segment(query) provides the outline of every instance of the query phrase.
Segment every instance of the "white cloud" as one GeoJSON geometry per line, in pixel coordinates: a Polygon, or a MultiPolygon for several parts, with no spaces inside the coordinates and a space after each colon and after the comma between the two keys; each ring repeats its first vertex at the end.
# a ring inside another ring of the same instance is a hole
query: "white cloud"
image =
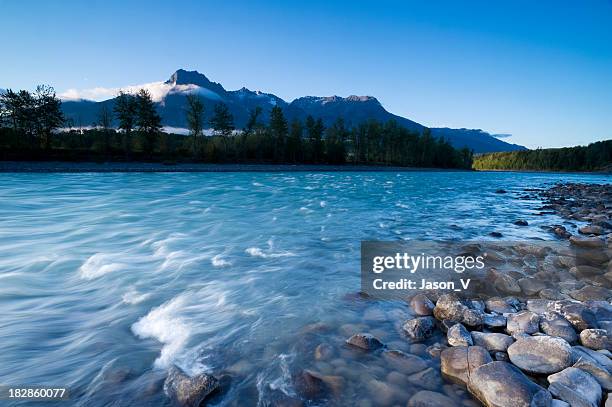
{"type": "Polygon", "coordinates": [[[178,85],[168,84],[164,82],[153,82],[139,85],[134,85],[118,88],[112,88],[98,87],[80,90],[76,89],[69,89],[59,94],[59,97],[65,100],[87,100],[100,101],[109,99],[115,97],[121,89],[126,92],[134,93],[143,88],[148,90],[152,97],[153,101],[158,102],[162,101],[167,94],[172,93],[198,93],[205,97],[212,99],[222,99],[218,94],[207,89],[192,84],[184,85],[178,85]]]}

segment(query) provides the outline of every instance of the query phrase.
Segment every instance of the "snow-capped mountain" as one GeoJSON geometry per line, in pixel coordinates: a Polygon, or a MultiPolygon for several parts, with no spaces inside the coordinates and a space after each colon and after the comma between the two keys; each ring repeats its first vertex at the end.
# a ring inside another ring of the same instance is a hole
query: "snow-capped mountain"
{"type": "MultiPolygon", "coordinates": [[[[375,97],[351,95],[345,98],[337,96],[324,97],[312,96],[301,97],[289,103],[271,93],[250,90],[244,87],[238,90],[228,91],[221,84],[211,81],[204,75],[198,72],[179,69],[166,81],[121,88],[127,91],[135,91],[142,87],[147,88],[156,103],[164,125],[169,127],[180,128],[186,127],[185,116],[185,99],[187,94],[196,93],[203,99],[205,107],[205,120],[210,119],[215,104],[221,102],[227,104],[234,117],[236,127],[240,128],[245,125],[250,111],[256,107],[262,108],[262,121],[267,121],[271,110],[275,105],[281,107],[290,121],[295,118],[303,120],[309,115],[323,120],[326,126],[332,123],[341,116],[350,127],[371,119],[375,119],[384,122],[393,119],[403,126],[420,133],[425,127],[418,123],[403,117],[388,112],[375,97]]],[[[432,134],[444,137],[457,147],[467,146],[476,152],[507,151],[524,149],[524,147],[504,142],[480,130],[432,128],[432,134]]],[[[112,108],[114,104],[114,97],[99,101],[85,100],[78,92],[63,94],[64,100],[62,106],[65,114],[74,125],[83,126],[95,124],[102,104],[112,108]]],[[[106,89],[107,94],[115,95],[120,89],[106,89]]]]}

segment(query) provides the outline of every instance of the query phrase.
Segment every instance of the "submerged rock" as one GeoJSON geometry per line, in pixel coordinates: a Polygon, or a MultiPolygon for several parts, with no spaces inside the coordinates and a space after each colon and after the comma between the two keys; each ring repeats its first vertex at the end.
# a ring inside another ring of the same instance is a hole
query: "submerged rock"
{"type": "Polygon", "coordinates": [[[572,350],[569,344],[564,340],[560,338],[545,336],[524,336],[508,347],[508,354],[511,362],[521,369],[531,373],[541,373],[548,374],[558,372],[570,366],[573,363],[572,350]]]}
{"type": "Polygon", "coordinates": [[[392,368],[404,374],[412,374],[426,369],[428,366],[427,362],[419,356],[408,354],[398,350],[391,350],[383,352],[383,356],[392,368]]]}
{"type": "Polygon", "coordinates": [[[328,387],[319,375],[309,370],[303,370],[293,377],[293,382],[297,393],[301,396],[309,400],[319,400],[326,397],[329,391],[328,387]]]}
{"type": "Polygon", "coordinates": [[[584,329],[580,334],[580,341],[582,345],[588,348],[596,350],[610,350],[610,339],[608,335],[606,330],[602,329],[584,329]]]}
{"type": "Polygon", "coordinates": [[[436,320],[432,317],[418,317],[405,322],[402,328],[409,338],[415,341],[422,341],[432,336],[434,332],[435,328],[436,320]]]}
{"type": "Polygon", "coordinates": [[[514,222],[514,225],[521,226],[528,226],[528,222],[525,220],[519,219],[514,222]]]}
{"type": "Polygon", "coordinates": [[[587,235],[602,235],[604,232],[604,228],[600,226],[594,225],[588,225],[580,228],[578,229],[579,233],[587,235]]]}
{"type": "Polygon", "coordinates": [[[473,371],[468,387],[469,391],[486,406],[491,407],[539,407],[550,406],[552,402],[552,398],[549,391],[538,385],[533,382],[518,369],[509,363],[500,361],[496,361],[482,365],[473,371]]]}
{"type": "Polygon", "coordinates": [[[556,397],[567,402],[572,406],[583,407],[597,407],[601,401],[602,393],[601,388],[596,380],[589,374],[579,369],[573,367],[569,367],[560,372],[549,376],[547,380],[550,384],[549,389],[552,394],[556,397]]]}
{"type": "Polygon", "coordinates": [[[443,376],[456,383],[465,384],[469,382],[472,372],[478,367],[492,361],[491,357],[485,349],[479,346],[470,346],[468,347],[454,347],[446,349],[441,353],[441,371],[443,376]]]}
{"type": "Polygon", "coordinates": [[[376,350],[381,348],[385,345],[378,339],[372,335],[368,333],[359,333],[355,334],[346,340],[347,344],[360,348],[364,350],[376,350]]]}
{"type": "Polygon", "coordinates": [[[578,247],[587,248],[604,248],[604,240],[598,237],[585,237],[571,236],[569,239],[571,244],[578,247]]]}
{"type": "Polygon", "coordinates": [[[206,397],[219,387],[219,382],[214,376],[204,373],[191,377],[185,374],[176,367],[172,367],[169,371],[166,379],[164,383],[164,391],[174,402],[180,406],[198,407],[206,397]]]}
{"type": "Polygon", "coordinates": [[[443,394],[431,391],[423,390],[413,395],[410,399],[407,406],[410,407],[452,407],[457,405],[454,400],[443,394]]]}

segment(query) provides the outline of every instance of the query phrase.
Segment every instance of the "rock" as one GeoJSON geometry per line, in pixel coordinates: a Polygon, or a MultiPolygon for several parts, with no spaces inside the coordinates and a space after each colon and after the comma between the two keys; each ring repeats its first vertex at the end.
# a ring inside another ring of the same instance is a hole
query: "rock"
{"type": "Polygon", "coordinates": [[[510,361],[508,356],[507,353],[503,352],[494,352],[493,354],[493,358],[498,361],[503,361],[508,362],[510,361]]]}
{"type": "Polygon", "coordinates": [[[579,233],[587,235],[600,235],[604,234],[604,231],[603,227],[595,225],[588,225],[582,227],[578,229],[579,233]]]}
{"type": "Polygon", "coordinates": [[[596,350],[603,350],[610,349],[610,339],[608,335],[606,330],[602,329],[584,329],[580,334],[580,341],[582,345],[588,348],[596,350]]]}
{"type": "Polygon", "coordinates": [[[501,315],[499,315],[485,314],[483,318],[483,324],[488,327],[495,328],[505,327],[507,324],[507,320],[505,316],[501,315]]]}
{"type": "Polygon", "coordinates": [[[213,376],[205,373],[199,374],[193,377],[189,377],[176,367],[172,367],[169,371],[166,379],[164,383],[164,390],[168,397],[174,401],[177,405],[182,406],[198,407],[204,399],[219,387],[219,381],[213,376]]]}
{"type": "Polygon", "coordinates": [[[521,369],[531,373],[542,373],[547,374],[559,372],[572,364],[573,360],[572,353],[572,349],[566,341],[560,338],[545,336],[522,337],[507,348],[507,351],[511,362],[521,369]]]}
{"type": "Polygon", "coordinates": [[[320,375],[312,371],[307,370],[303,370],[293,377],[293,382],[296,392],[301,396],[309,400],[319,400],[326,397],[330,390],[320,376],[320,375]]]}
{"type": "Polygon", "coordinates": [[[369,393],[375,406],[382,406],[380,407],[392,406],[396,397],[393,387],[389,384],[382,381],[375,379],[373,379],[367,382],[366,388],[369,393]]]}
{"type": "Polygon", "coordinates": [[[444,344],[438,343],[434,343],[434,344],[426,348],[426,353],[430,355],[433,358],[439,358],[441,353],[444,349],[448,348],[449,347],[444,344]]]}
{"type": "Polygon", "coordinates": [[[426,361],[420,357],[415,355],[409,354],[397,350],[383,351],[383,356],[392,368],[404,374],[412,374],[425,369],[429,366],[426,361]]]}
{"type": "Polygon", "coordinates": [[[489,236],[497,238],[499,238],[503,237],[503,234],[501,232],[493,231],[489,233],[489,236]]]}
{"type": "Polygon", "coordinates": [[[604,268],[587,265],[577,265],[569,269],[569,272],[573,275],[578,278],[585,278],[585,277],[589,278],[598,275],[604,274],[606,271],[604,268]]]}
{"type": "Polygon", "coordinates": [[[468,307],[462,303],[456,295],[452,294],[444,294],[439,298],[433,311],[434,316],[440,321],[445,320],[449,320],[455,322],[462,322],[464,312],[468,307]]]}
{"type": "Polygon", "coordinates": [[[601,353],[585,347],[581,346],[572,346],[572,356],[574,361],[585,360],[598,364],[605,368],[608,372],[612,373],[612,361],[606,356],[601,353]]]}
{"type": "Polygon", "coordinates": [[[540,323],[540,330],[550,336],[559,337],[565,340],[569,343],[573,343],[577,341],[578,337],[572,325],[561,315],[555,312],[545,312],[541,318],[540,323]]]}
{"type": "Polygon", "coordinates": [[[315,349],[314,354],[315,360],[325,360],[330,359],[334,352],[333,347],[328,344],[323,343],[318,345],[315,349]]]}
{"type": "Polygon", "coordinates": [[[596,380],[589,374],[579,369],[573,367],[569,367],[560,372],[549,376],[547,380],[550,384],[549,389],[554,396],[564,401],[568,402],[571,406],[582,407],[597,407],[601,401],[602,393],[601,388],[596,380]]]}
{"type": "Polygon", "coordinates": [[[265,403],[263,404],[272,407],[304,407],[304,402],[297,398],[288,395],[279,390],[274,390],[269,398],[269,404],[265,403]]]}
{"type": "Polygon", "coordinates": [[[413,384],[425,389],[430,390],[436,390],[442,387],[443,383],[442,379],[438,370],[430,367],[420,372],[418,372],[408,376],[408,381],[413,384]]]}
{"type": "Polygon", "coordinates": [[[560,238],[565,239],[571,238],[572,236],[566,229],[565,227],[558,225],[556,225],[552,227],[552,232],[557,236],[560,238]]]}
{"type": "Polygon", "coordinates": [[[422,294],[417,294],[410,300],[410,305],[415,314],[419,316],[429,316],[433,315],[433,310],[435,305],[426,295],[422,294]]]}
{"type": "Polygon", "coordinates": [[[539,331],[539,321],[540,319],[538,315],[530,311],[523,311],[518,313],[514,314],[507,315],[507,321],[506,330],[512,335],[519,333],[533,334],[539,331]]]}
{"type": "Polygon", "coordinates": [[[462,323],[468,326],[473,327],[480,327],[483,323],[484,314],[481,310],[475,309],[466,308],[463,313],[462,323]]]}
{"type": "Polygon", "coordinates": [[[597,287],[590,285],[586,285],[578,290],[571,291],[569,294],[574,299],[585,302],[591,300],[607,300],[610,296],[610,292],[607,288],[601,287],[597,287]]]}
{"type": "Polygon", "coordinates": [[[483,347],[490,352],[506,352],[508,348],[514,341],[514,340],[511,336],[499,333],[484,333],[475,331],[471,333],[475,345],[483,347]]]}
{"type": "Polygon", "coordinates": [[[554,301],[543,299],[531,299],[526,301],[526,309],[537,314],[543,314],[551,310],[554,305],[554,301]]]}
{"type": "Polygon", "coordinates": [[[454,400],[443,394],[426,390],[422,390],[413,395],[410,399],[407,406],[410,407],[452,407],[457,405],[454,400]]]}
{"type": "Polygon", "coordinates": [[[498,297],[493,297],[486,300],[485,303],[486,310],[489,312],[494,312],[499,314],[512,313],[519,311],[515,306],[506,300],[498,297]]]}
{"type": "Polygon", "coordinates": [[[441,354],[441,371],[443,376],[454,382],[464,385],[468,383],[472,373],[478,366],[491,362],[492,360],[489,354],[484,348],[477,346],[471,346],[467,347],[452,347],[444,350],[441,354]]]}
{"type": "Polygon", "coordinates": [[[605,244],[604,240],[598,237],[585,237],[571,236],[569,239],[571,244],[578,247],[585,248],[603,248],[605,244]]]}
{"type": "Polygon", "coordinates": [[[457,323],[450,328],[447,333],[447,340],[450,346],[469,346],[473,345],[473,341],[469,331],[461,324],[457,323]]]}
{"type": "Polygon", "coordinates": [[[514,223],[513,221],[514,225],[521,226],[528,226],[528,222],[524,220],[520,219],[521,220],[516,220],[514,223]]]}
{"type": "Polygon", "coordinates": [[[500,361],[496,361],[482,365],[473,371],[470,381],[468,385],[468,390],[487,407],[539,407],[550,406],[552,399],[551,394],[545,389],[531,381],[518,369],[509,363],[500,361]]]}
{"type": "Polygon", "coordinates": [[[581,359],[576,360],[573,367],[578,368],[588,373],[592,376],[597,380],[601,387],[607,391],[612,391],[612,376],[608,370],[602,365],[593,360],[588,359],[584,358],[579,358],[581,359]]]}
{"type": "Polygon", "coordinates": [[[567,299],[568,297],[554,289],[547,288],[542,290],[541,290],[539,294],[540,298],[548,300],[560,300],[567,299]]]}
{"type": "Polygon", "coordinates": [[[546,288],[546,284],[543,282],[532,277],[526,277],[518,280],[517,282],[521,289],[523,293],[530,296],[538,294],[542,289],[546,288]]]}
{"type": "Polygon", "coordinates": [[[507,294],[521,294],[521,288],[517,282],[514,278],[507,274],[497,272],[494,282],[494,286],[499,292],[507,294]]]}
{"type": "Polygon", "coordinates": [[[581,331],[585,329],[592,328],[598,328],[596,320],[595,315],[591,309],[584,305],[579,303],[571,303],[565,305],[561,307],[560,312],[577,330],[581,331]]]}
{"type": "Polygon", "coordinates": [[[405,322],[402,328],[408,337],[415,341],[422,341],[432,336],[435,330],[435,326],[436,322],[433,317],[418,317],[405,322]]]}
{"type": "Polygon", "coordinates": [[[555,399],[553,399],[552,402],[551,407],[572,407],[566,402],[561,400],[555,399]]]}
{"type": "Polygon", "coordinates": [[[498,189],[494,192],[498,194],[503,194],[507,193],[507,191],[503,189],[498,189]]]}
{"type": "Polygon", "coordinates": [[[367,333],[358,333],[350,337],[346,342],[350,345],[366,350],[376,350],[384,346],[382,342],[372,335],[367,333]]]}

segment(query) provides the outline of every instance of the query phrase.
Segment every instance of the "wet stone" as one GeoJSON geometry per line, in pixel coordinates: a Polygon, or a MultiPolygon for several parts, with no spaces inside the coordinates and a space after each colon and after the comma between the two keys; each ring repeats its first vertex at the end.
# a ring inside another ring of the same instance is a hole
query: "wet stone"
{"type": "Polygon", "coordinates": [[[483,324],[488,327],[494,328],[498,328],[505,327],[507,324],[507,319],[505,316],[501,315],[485,314],[483,318],[483,324]]]}
{"type": "Polygon", "coordinates": [[[454,400],[443,394],[431,391],[423,390],[413,395],[410,399],[407,406],[410,407],[452,407],[456,405],[454,400]]]}
{"type": "Polygon", "coordinates": [[[190,377],[185,374],[176,367],[172,367],[169,371],[168,375],[164,383],[164,391],[173,402],[180,406],[198,407],[204,399],[219,387],[219,381],[213,376],[205,373],[190,377]]]}
{"type": "Polygon", "coordinates": [[[420,357],[415,355],[409,354],[396,350],[384,351],[382,355],[392,368],[404,374],[412,374],[425,369],[429,366],[426,361],[420,357]]]}
{"type": "Polygon", "coordinates": [[[346,341],[349,345],[366,350],[376,350],[381,348],[384,346],[382,342],[372,335],[367,333],[360,333],[352,336],[346,341]]]}
{"type": "Polygon", "coordinates": [[[417,294],[410,300],[410,305],[415,314],[419,316],[429,316],[433,315],[433,310],[435,305],[426,295],[422,294],[417,294]]]}
{"type": "Polygon", "coordinates": [[[500,314],[510,313],[514,313],[518,311],[518,310],[515,306],[505,299],[497,297],[493,297],[485,301],[485,307],[488,312],[494,312],[500,314]]]}
{"type": "Polygon", "coordinates": [[[432,317],[418,317],[405,322],[402,328],[408,337],[415,341],[422,341],[432,336],[435,330],[436,320],[432,317]]]}
{"type": "Polygon", "coordinates": [[[591,309],[584,305],[579,303],[570,303],[572,304],[567,304],[561,307],[560,312],[577,330],[581,331],[585,329],[592,328],[598,328],[596,320],[595,315],[591,309]]]}

